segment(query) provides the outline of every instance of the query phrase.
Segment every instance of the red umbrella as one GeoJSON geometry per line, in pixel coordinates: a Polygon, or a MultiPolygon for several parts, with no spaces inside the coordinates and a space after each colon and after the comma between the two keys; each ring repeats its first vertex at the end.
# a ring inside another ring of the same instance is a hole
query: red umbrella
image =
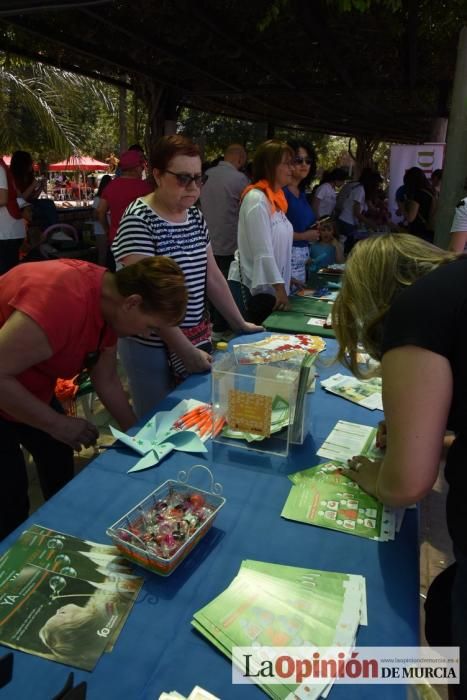
{"type": "Polygon", "coordinates": [[[53,172],[68,171],[72,172],[77,171],[87,171],[89,172],[98,170],[105,171],[109,170],[109,164],[97,160],[87,156],[73,156],[68,159],[63,161],[51,164],[48,167],[48,171],[53,172]]]}
{"type": "MultiPolygon", "coordinates": [[[[4,162],[9,168],[11,161],[11,155],[2,155],[4,156],[0,156],[1,160],[2,158],[4,162]]],[[[34,171],[39,171],[39,164],[35,162],[34,161],[33,166],[34,171]]]]}

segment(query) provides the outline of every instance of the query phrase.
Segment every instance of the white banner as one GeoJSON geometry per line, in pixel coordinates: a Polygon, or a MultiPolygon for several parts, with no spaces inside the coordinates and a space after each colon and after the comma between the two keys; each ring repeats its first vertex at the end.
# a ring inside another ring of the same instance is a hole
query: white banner
{"type": "Polygon", "coordinates": [[[391,146],[390,160],[389,209],[392,216],[393,220],[397,221],[401,218],[395,215],[396,208],[395,195],[397,190],[403,183],[404,174],[406,170],[412,167],[417,167],[421,168],[429,179],[433,171],[443,167],[445,147],[445,143],[428,143],[416,145],[407,145],[397,144],[391,146]]]}
{"type": "Polygon", "coordinates": [[[433,684],[459,684],[459,647],[434,648],[428,647],[284,647],[265,647],[232,647],[232,684],[257,683],[267,685],[298,685],[294,697],[303,700],[315,700],[321,692],[332,684],[416,684],[426,682],[433,684]],[[315,691],[305,692],[308,686],[318,686],[315,691]]]}

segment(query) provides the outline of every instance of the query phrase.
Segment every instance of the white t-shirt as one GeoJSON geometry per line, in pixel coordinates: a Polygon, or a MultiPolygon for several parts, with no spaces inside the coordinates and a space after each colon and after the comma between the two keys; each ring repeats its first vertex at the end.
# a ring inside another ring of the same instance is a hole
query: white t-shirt
{"type": "MultiPolygon", "coordinates": [[[[10,215],[7,206],[0,206],[0,240],[19,239],[25,238],[26,228],[24,218],[16,219],[10,215]]],[[[8,181],[6,172],[2,165],[0,168],[0,189],[7,190],[8,192],[8,181]]]]}
{"type": "Polygon", "coordinates": [[[238,230],[238,249],[235,254],[235,258],[230,268],[229,279],[243,283],[253,295],[260,293],[274,294],[273,284],[284,283],[288,295],[290,289],[291,267],[291,256],[293,236],[293,226],[282,211],[272,213],[270,204],[264,193],[258,189],[252,189],[244,198],[240,208],[238,230]],[[239,259],[241,266],[241,281],[239,270],[239,259]]]}
{"type": "Polygon", "coordinates": [[[346,198],[343,203],[342,209],[340,214],[339,219],[351,225],[357,225],[358,223],[353,214],[353,207],[355,202],[360,203],[360,211],[362,212],[366,209],[365,202],[365,191],[363,185],[359,183],[355,183],[353,187],[350,188],[346,198]]]}
{"type": "Polygon", "coordinates": [[[324,183],[318,187],[315,192],[315,196],[319,201],[318,218],[329,215],[329,217],[333,213],[336,203],[337,194],[333,186],[329,183],[324,183]]]}
{"type": "MultiPolygon", "coordinates": [[[[467,197],[465,197],[457,204],[451,228],[451,233],[461,232],[465,232],[467,235],[467,197]]],[[[464,253],[467,252],[467,240],[464,245],[464,253]]]]}
{"type": "Polygon", "coordinates": [[[451,229],[451,233],[458,232],[467,232],[467,197],[463,198],[456,207],[456,208],[451,229]]]}

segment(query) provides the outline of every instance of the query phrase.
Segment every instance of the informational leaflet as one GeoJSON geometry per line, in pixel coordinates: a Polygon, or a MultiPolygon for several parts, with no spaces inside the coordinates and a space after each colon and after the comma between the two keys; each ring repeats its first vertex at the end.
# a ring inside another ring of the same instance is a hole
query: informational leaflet
{"type": "Polygon", "coordinates": [[[398,511],[385,506],[372,496],[361,489],[359,485],[349,479],[341,465],[329,462],[288,476],[293,485],[281,514],[284,518],[380,541],[394,540],[398,515],[398,511]]]}
{"type": "MultiPolygon", "coordinates": [[[[292,646],[334,646],[353,647],[361,619],[366,619],[366,597],[363,577],[277,565],[262,562],[244,561],[238,574],[226,590],[194,615],[193,626],[230,659],[233,647],[240,646],[292,646]]],[[[270,697],[285,700],[288,696],[313,700],[329,689],[329,683],[310,687],[296,684],[268,685],[255,680],[270,697]]]]}
{"type": "Polygon", "coordinates": [[[335,394],[341,397],[349,400],[359,405],[372,410],[383,410],[381,390],[382,384],[380,377],[375,377],[368,380],[359,380],[354,377],[341,374],[336,374],[326,379],[321,381],[321,386],[331,393],[335,394]]]}
{"type": "Polygon", "coordinates": [[[331,460],[340,464],[346,464],[349,459],[357,455],[362,455],[372,459],[381,459],[385,452],[377,448],[375,443],[377,431],[375,427],[358,424],[352,422],[339,420],[321,447],[317,452],[318,456],[331,460]]]}
{"type": "Polygon", "coordinates": [[[116,547],[85,540],[34,524],[0,557],[0,643],[33,654],[88,670],[92,669],[103,651],[110,652],[143,583],[143,579],[132,575],[129,562],[121,557],[116,547]]]}

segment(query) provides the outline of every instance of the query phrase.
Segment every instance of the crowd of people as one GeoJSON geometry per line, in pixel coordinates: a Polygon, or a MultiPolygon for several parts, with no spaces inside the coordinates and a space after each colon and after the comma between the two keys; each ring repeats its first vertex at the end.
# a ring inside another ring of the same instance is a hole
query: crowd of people
{"type": "Polygon", "coordinates": [[[459,202],[453,219],[450,252],[433,247],[433,223],[442,172],[436,170],[430,182],[419,168],[409,168],[396,195],[400,223],[391,223],[378,172],[365,168],[354,182],[341,167],[323,174],[320,183],[310,190],[316,175],[316,155],[311,143],[268,140],[258,147],[247,172],[247,153],[242,144],[229,144],[222,159],[203,170],[199,146],[181,134],[158,139],[147,162],[143,150],[137,145],[121,155],[116,178],[102,178],[94,203],[98,264],[77,260],[59,260],[18,265],[18,252],[25,232],[24,203],[29,204],[39,192],[28,153],[14,153],[10,168],[0,159],[0,449],[6,469],[0,501],[0,538],[15,529],[28,515],[27,478],[21,445],[34,456],[45,498],[54,494],[73,476],[73,451],[92,444],[97,437],[96,427],[83,418],[64,414],[54,395],[55,380],[88,371],[101,400],[124,431],[153,409],[175,384],[190,374],[210,370],[213,342],[232,333],[257,333],[271,311],[288,309],[290,291],[306,284],[309,269],[347,261],[342,288],[332,311],[340,361],[357,376],[363,377],[358,357],[361,345],[381,365],[385,417],[378,440],[386,447],[384,459],[374,463],[357,455],[350,463],[352,479],[389,506],[408,505],[423,498],[436,480],[443,451],[447,449],[447,477],[450,485],[447,518],[457,561],[432,587],[427,604],[427,633],[432,644],[461,646],[462,681],[465,685],[467,547],[462,514],[467,446],[464,355],[467,288],[467,263],[463,253],[467,237],[467,197],[459,202]],[[117,375],[117,349],[129,380],[131,405],[117,375]],[[362,228],[380,230],[358,242],[362,228]]]}

